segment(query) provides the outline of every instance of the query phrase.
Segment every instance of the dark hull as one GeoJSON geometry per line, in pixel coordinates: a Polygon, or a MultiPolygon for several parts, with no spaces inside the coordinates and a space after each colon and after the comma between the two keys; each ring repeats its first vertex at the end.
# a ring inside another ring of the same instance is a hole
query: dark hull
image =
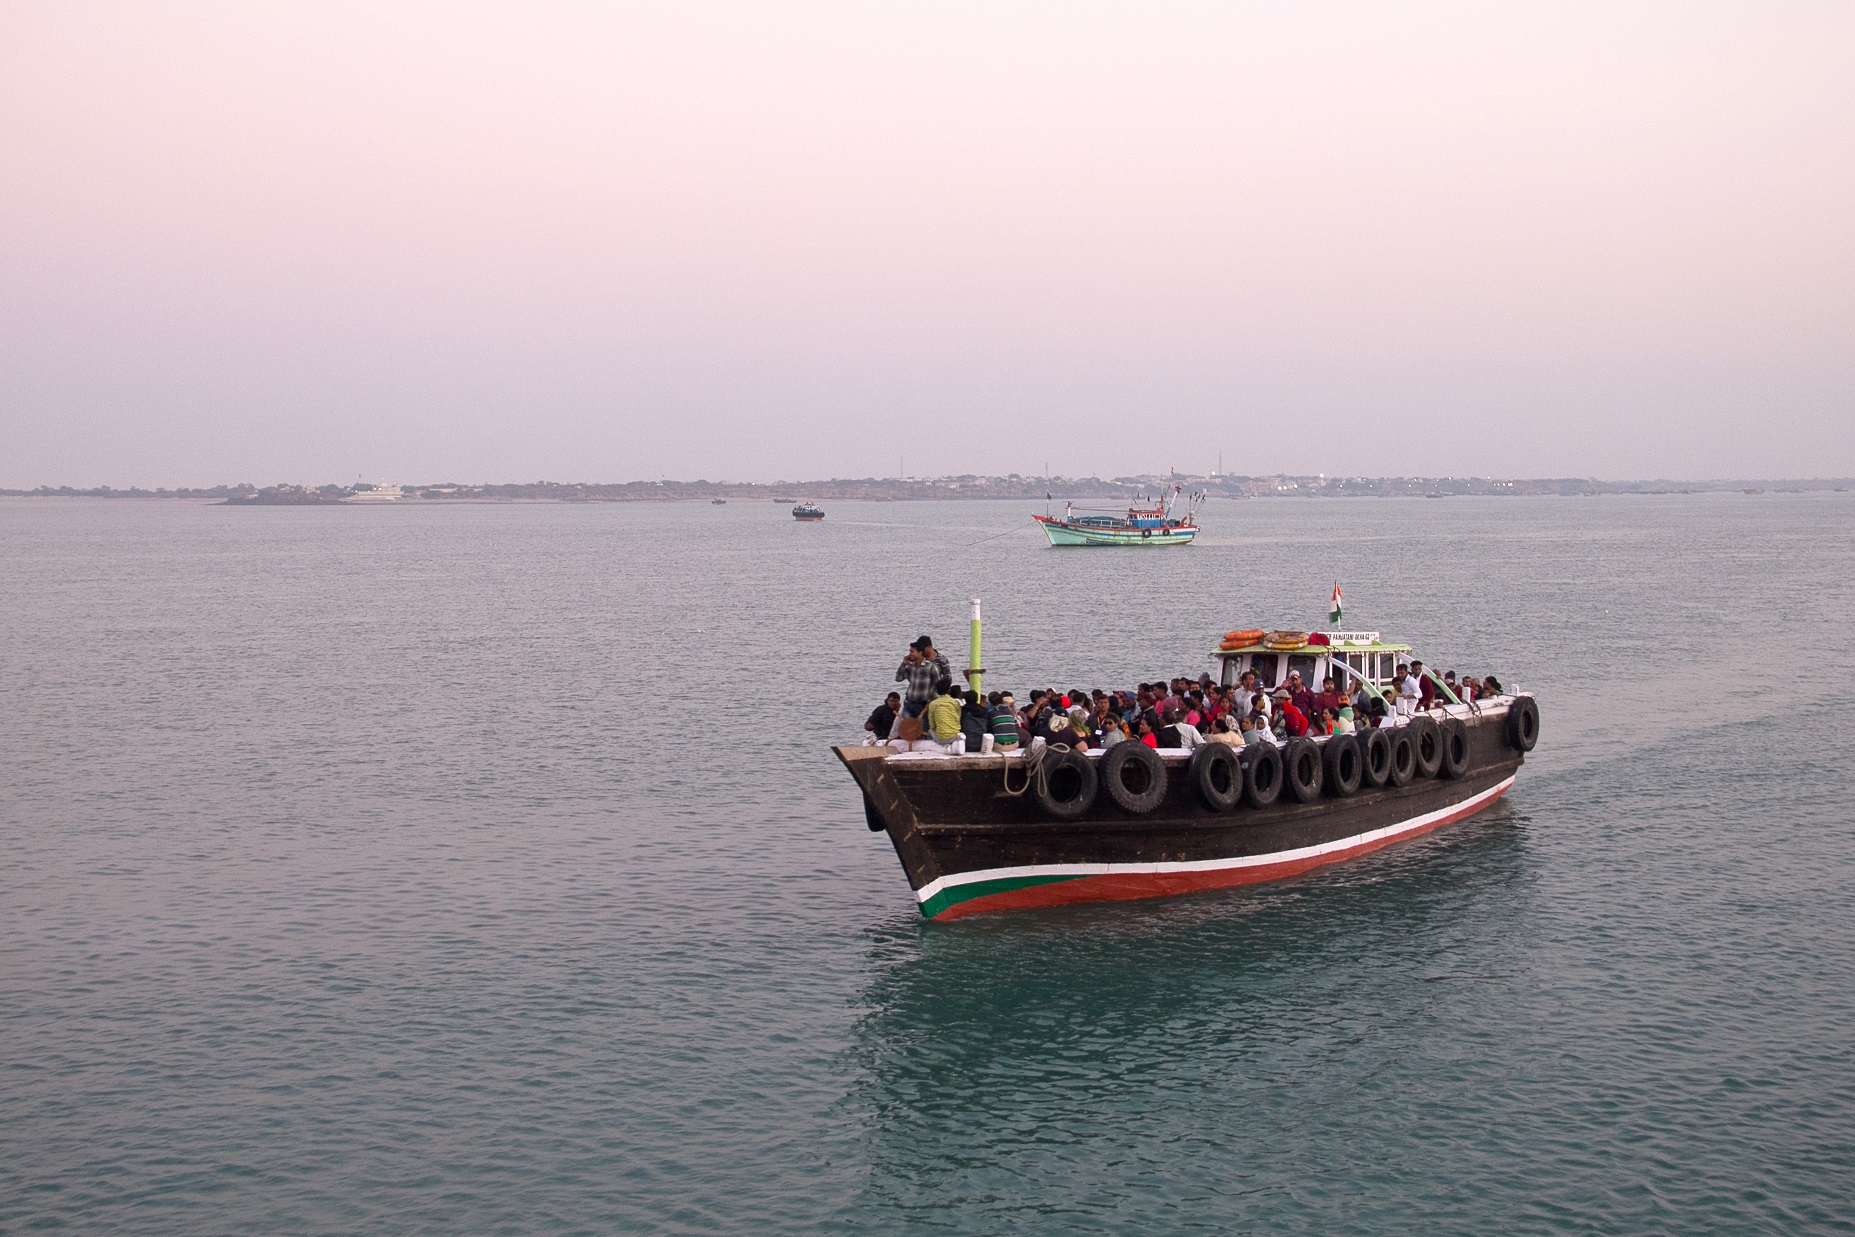
{"type": "MultiPolygon", "coordinates": [[[[863,790],[870,827],[888,832],[925,916],[941,920],[971,913],[1082,901],[1151,897],[1283,878],[1361,854],[1461,819],[1491,804],[1510,787],[1523,758],[1508,741],[1503,710],[1469,718],[1469,760],[1462,777],[1417,778],[1402,788],[1363,789],[1350,798],[1323,797],[1305,805],[1284,797],[1270,808],[1215,812],[1201,806],[1186,785],[1185,762],[1168,760],[1167,796],[1150,815],[1128,815],[1102,793],[1081,820],[1059,822],[1044,815],[1029,796],[1003,793],[1008,761],[997,756],[942,759],[886,759],[886,748],[835,748],[863,790]]],[[[1013,789],[1024,782],[1021,764],[1009,761],[1013,789]]]]}

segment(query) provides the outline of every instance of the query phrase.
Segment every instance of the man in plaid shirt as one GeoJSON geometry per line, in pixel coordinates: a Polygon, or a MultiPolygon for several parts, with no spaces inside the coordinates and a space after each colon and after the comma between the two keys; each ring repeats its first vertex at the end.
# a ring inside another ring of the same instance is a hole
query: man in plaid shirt
{"type": "Polygon", "coordinates": [[[923,635],[909,645],[910,650],[896,672],[895,681],[907,683],[901,716],[910,717],[920,716],[928,703],[934,697],[936,684],[942,679],[952,679],[950,667],[944,656],[936,650],[930,637],[923,635]]]}

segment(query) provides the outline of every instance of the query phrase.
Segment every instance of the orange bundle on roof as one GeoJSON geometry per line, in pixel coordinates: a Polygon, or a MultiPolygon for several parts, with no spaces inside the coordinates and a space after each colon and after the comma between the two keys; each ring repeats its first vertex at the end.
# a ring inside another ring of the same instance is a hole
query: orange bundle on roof
{"type": "Polygon", "coordinates": [[[1260,629],[1241,629],[1225,633],[1223,640],[1224,646],[1232,648],[1243,647],[1261,642],[1264,632],[1260,629]]]}

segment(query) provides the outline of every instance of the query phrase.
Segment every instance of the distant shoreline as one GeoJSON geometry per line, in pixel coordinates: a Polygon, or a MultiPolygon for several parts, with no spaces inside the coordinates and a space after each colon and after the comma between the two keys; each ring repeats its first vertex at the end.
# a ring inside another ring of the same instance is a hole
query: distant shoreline
{"type": "Polygon", "coordinates": [[[1741,492],[1750,494],[1855,491],[1855,478],[1604,481],[1588,478],[1239,476],[1043,477],[964,475],[921,479],[838,479],[806,482],[738,483],[705,480],[610,483],[531,483],[406,485],[391,503],[352,500],[371,486],[240,485],[174,489],[41,487],[30,490],[0,489],[0,497],[177,500],[257,506],[319,506],[710,501],[717,499],[786,503],[802,501],[956,501],[990,499],[1119,503],[1179,486],[1217,498],[1585,496],[1741,492]]]}

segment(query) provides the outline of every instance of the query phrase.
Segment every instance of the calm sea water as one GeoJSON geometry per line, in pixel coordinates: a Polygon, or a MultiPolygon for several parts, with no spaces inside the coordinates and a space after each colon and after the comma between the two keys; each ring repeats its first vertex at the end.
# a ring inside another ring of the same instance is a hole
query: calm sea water
{"type": "Polygon", "coordinates": [[[1176,552],[1049,551],[1016,504],[831,504],[824,524],[798,525],[771,503],[288,510],[36,499],[0,503],[0,1231],[226,1232],[953,1233],[1846,1231],[1855,1226],[1855,638],[1855,494],[1530,500],[1272,501],[1212,505],[1200,544],[1176,552]],[[1541,695],[1545,737],[1508,801],[1475,821],[1348,866],[1268,888],[926,925],[827,744],[854,738],[909,639],[925,630],[961,652],[966,597],[986,599],[992,686],[1116,686],[1197,668],[1226,628],[1320,624],[1336,576],[1354,624],[1412,640],[1440,668],[1495,673],[1541,695]]]}

